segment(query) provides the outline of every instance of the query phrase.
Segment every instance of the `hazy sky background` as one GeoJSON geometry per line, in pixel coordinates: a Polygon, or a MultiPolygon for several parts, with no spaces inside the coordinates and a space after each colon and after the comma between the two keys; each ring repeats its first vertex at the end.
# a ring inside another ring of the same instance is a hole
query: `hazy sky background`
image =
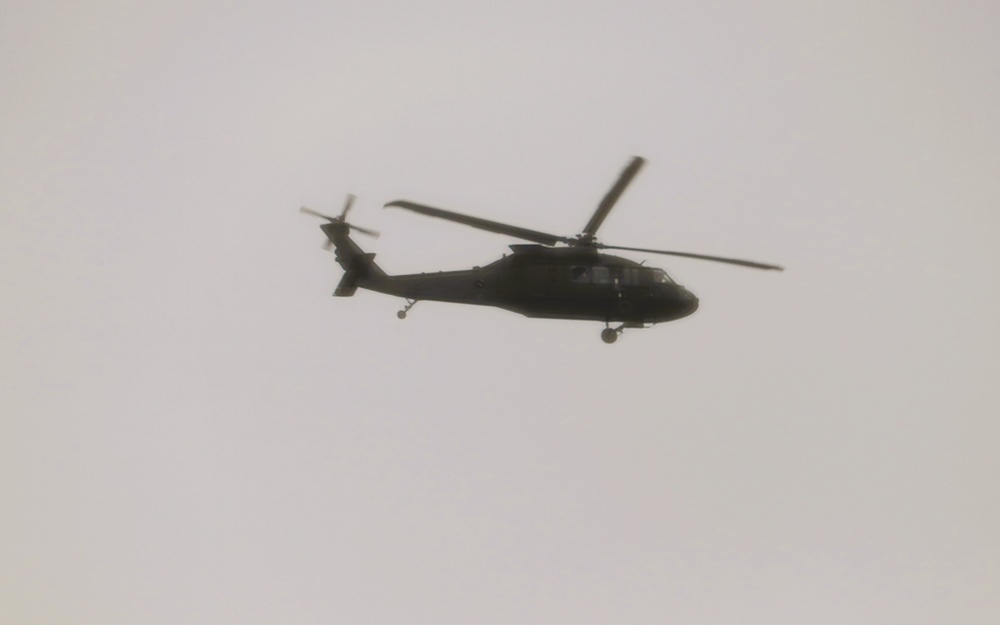
{"type": "Polygon", "coordinates": [[[1000,245],[1000,6],[995,2],[516,2],[6,2],[0,22],[0,415],[0,621],[23,624],[476,623],[996,623],[1000,617],[1000,245]],[[400,323],[401,300],[361,291],[351,300],[329,297],[341,274],[300,204],[336,213],[348,191],[360,196],[352,220],[383,231],[381,240],[358,240],[390,274],[461,268],[493,261],[513,240],[379,207],[403,197],[558,234],[577,234],[631,155],[650,161],[600,230],[604,242],[742,257],[786,265],[783,275],[667,257],[648,257],[701,297],[697,315],[602,343],[596,323],[532,320],[494,309],[421,303],[400,323]]]}

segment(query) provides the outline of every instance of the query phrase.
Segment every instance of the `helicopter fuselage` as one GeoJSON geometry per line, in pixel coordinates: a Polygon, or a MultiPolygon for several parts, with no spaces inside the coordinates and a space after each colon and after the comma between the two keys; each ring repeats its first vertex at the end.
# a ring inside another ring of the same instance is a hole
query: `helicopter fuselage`
{"type": "Polygon", "coordinates": [[[627,259],[580,248],[550,248],[539,245],[511,245],[513,253],[485,266],[466,270],[364,278],[357,282],[359,287],[416,301],[426,300],[498,307],[530,317],[618,322],[636,326],[675,320],[692,314],[698,308],[698,299],[685,288],[672,281],[664,270],[645,266],[627,259]]]}

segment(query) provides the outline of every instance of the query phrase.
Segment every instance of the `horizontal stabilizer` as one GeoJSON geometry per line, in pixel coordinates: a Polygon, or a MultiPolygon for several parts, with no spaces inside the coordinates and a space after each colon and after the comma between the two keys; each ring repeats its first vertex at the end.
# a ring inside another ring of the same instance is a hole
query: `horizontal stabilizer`
{"type": "Polygon", "coordinates": [[[335,291],[333,296],[344,297],[353,296],[358,287],[358,280],[359,276],[357,272],[352,270],[345,272],[345,273],[335,291]]]}

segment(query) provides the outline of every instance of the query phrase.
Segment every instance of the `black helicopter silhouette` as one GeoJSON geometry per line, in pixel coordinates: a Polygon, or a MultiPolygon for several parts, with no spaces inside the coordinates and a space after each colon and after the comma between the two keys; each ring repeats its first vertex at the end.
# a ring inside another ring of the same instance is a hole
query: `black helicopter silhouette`
{"type": "Polygon", "coordinates": [[[533,242],[509,246],[513,253],[485,266],[465,270],[390,276],[374,262],[375,254],[364,252],[350,237],[351,230],[378,237],[378,233],[346,222],[355,197],[349,194],[339,217],[331,217],[302,206],[301,211],[328,221],[320,227],[328,238],[326,246],[335,248],[336,260],[346,272],[333,295],[350,296],[361,288],[405,298],[406,306],[396,314],[401,320],[418,301],[424,300],[500,307],[529,317],[597,321],[606,324],[600,336],[607,343],[614,343],[622,331],[683,318],[697,311],[699,300],[689,290],[674,282],[664,270],[601,252],[608,249],[686,257],[766,270],[784,270],[780,266],[736,259],[681,252],[608,245],[597,241],[595,234],[645,161],[633,156],[579,235],[572,237],[558,236],[402,200],[391,201],[383,207],[396,207],[533,242]]]}

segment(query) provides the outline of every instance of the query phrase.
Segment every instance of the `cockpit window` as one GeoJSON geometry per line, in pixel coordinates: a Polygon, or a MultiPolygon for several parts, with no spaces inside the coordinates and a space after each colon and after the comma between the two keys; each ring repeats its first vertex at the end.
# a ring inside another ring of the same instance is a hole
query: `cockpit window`
{"type": "Polygon", "coordinates": [[[652,272],[653,282],[657,284],[674,284],[673,280],[672,280],[664,270],[660,269],[653,269],[652,272]]]}
{"type": "Polygon", "coordinates": [[[570,271],[571,281],[581,283],[585,283],[589,281],[587,267],[583,266],[572,266],[570,271]]]}

